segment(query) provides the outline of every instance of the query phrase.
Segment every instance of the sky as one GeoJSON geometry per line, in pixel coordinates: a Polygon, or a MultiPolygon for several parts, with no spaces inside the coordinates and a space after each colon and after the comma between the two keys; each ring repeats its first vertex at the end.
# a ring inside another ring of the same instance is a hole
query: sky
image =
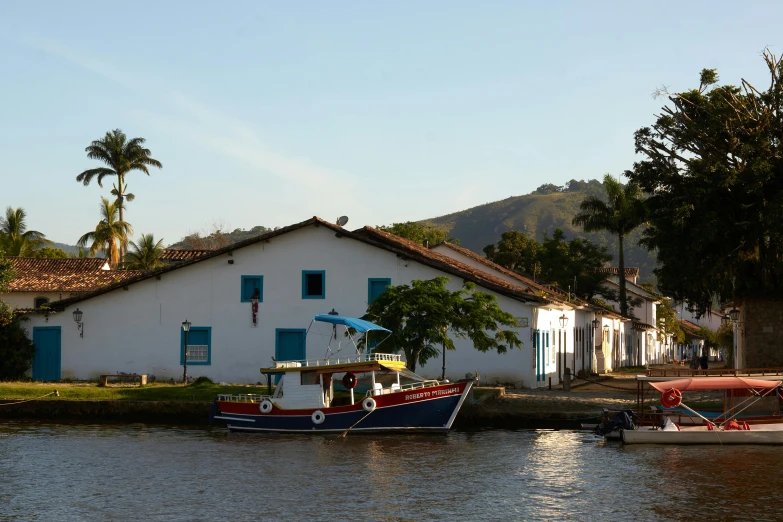
{"type": "Polygon", "coordinates": [[[194,231],[290,225],[316,215],[331,221],[344,214],[350,218],[347,228],[429,218],[530,192],[542,184],[622,174],[635,160],[632,132],[651,123],[666,100],[652,96],[660,86],[675,91],[696,87],[701,68],[717,68],[722,82],[736,84],[743,78],[764,86],[763,48],[783,53],[783,2],[692,1],[675,4],[648,2],[401,1],[389,2],[147,1],[117,3],[3,0],[0,7],[0,205],[25,208],[29,227],[70,245],[98,224],[100,196],[108,196],[113,178],[85,187],[74,179],[82,171],[102,165],[87,158],[83,148],[118,127],[130,137],[141,137],[164,169],[131,173],[125,178],[136,200],[127,204],[126,217],[137,235],[150,232],[167,245],[194,231]]]}

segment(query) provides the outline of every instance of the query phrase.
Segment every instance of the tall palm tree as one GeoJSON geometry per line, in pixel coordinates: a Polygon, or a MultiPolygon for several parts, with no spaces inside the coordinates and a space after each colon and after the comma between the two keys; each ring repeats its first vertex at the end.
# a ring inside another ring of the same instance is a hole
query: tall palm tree
{"type": "Polygon", "coordinates": [[[580,211],[572,220],[573,225],[581,225],[586,233],[605,230],[617,235],[619,246],[619,282],[620,294],[619,298],[622,315],[627,316],[628,311],[625,272],[624,249],[624,237],[646,221],[646,207],[642,197],[642,191],[636,183],[631,182],[624,186],[610,175],[606,174],[603,183],[607,197],[606,202],[599,198],[592,196],[585,198],[580,205],[580,211]]]}
{"type": "Polygon", "coordinates": [[[120,249],[127,245],[128,237],[132,232],[132,226],[118,218],[120,207],[117,201],[112,202],[102,196],[100,211],[103,219],[98,224],[94,230],[83,235],[77,242],[77,247],[84,247],[90,242],[89,253],[92,258],[98,251],[103,251],[110,261],[112,267],[118,267],[120,263],[120,249]]]}
{"type": "Polygon", "coordinates": [[[102,139],[93,141],[85,150],[89,159],[100,160],[108,166],[86,170],[77,176],[76,180],[87,186],[97,175],[97,184],[102,187],[102,179],[107,176],[117,176],[117,182],[110,193],[115,196],[119,207],[119,221],[124,222],[124,201],[134,201],[135,195],[127,192],[125,177],[130,171],[138,170],[150,175],[148,167],[162,168],[162,164],[157,160],[150,157],[151,151],[143,146],[145,138],[135,138],[128,140],[125,134],[119,129],[108,132],[102,139]]]}
{"type": "Polygon", "coordinates": [[[163,252],[164,248],[162,239],[155,242],[153,234],[141,234],[138,244],[130,240],[131,251],[126,256],[126,268],[137,270],[152,270],[166,265],[160,258],[163,252]]]}
{"type": "Polygon", "coordinates": [[[27,226],[26,221],[27,215],[23,208],[13,208],[9,206],[6,209],[5,217],[0,218],[0,246],[8,256],[28,257],[33,255],[33,251],[52,243],[45,238],[43,233],[33,230],[27,230],[27,226]]]}

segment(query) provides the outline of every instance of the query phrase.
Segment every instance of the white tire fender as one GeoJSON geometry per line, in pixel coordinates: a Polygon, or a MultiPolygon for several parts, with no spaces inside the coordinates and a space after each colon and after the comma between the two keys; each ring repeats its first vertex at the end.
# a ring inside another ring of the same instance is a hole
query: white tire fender
{"type": "Polygon", "coordinates": [[[322,424],[325,420],[325,415],[322,411],[318,410],[317,410],[312,413],[311,418],[312,422],[317,425],[318,425],[322,424]]]}
{"type": "Polygon", "coordinates": [[[362,407],[365,411],[370,412],[374,411],[375,410],[377,405],[375,399],[371,397],[366,397],[362,402],[362,407]]]}
{"type": "Polygon", "coordinates": [[[260,403],[259,408],[260,412],[264,414],[268,414],[272,411],[273,407],[272,403],[267,398],[260,403]]]}

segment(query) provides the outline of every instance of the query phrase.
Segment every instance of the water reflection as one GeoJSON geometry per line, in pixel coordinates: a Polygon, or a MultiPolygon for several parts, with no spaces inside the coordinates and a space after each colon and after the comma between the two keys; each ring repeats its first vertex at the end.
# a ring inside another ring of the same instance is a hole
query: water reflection
{"type": "Polygon", "coordinates": [[[0,520],[212,520],[216,519],[311,520],[497,520],[659,520],[752,518],[783,519],[777,500],[783,481],[778,471],[783,463],[783,452],[773,447],[657,447],[605,445],[588,433],[561,431],[492,431],[431,436],[321,436],[232,434],[220,429],[173,428],[138,424],[125,426],[31,423],[0,423],[0,520]]]}

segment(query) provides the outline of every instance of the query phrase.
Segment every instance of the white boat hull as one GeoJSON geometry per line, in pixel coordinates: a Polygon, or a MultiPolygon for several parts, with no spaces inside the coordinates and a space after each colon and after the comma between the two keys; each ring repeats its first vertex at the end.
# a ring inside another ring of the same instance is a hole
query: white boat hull
{"type": "Polygon", "coordinates": [[[684,427],[680,430],[667,430],[644,427],[633,430],[623,430],[622,435],[624,444],[659,444],[692,445],[717,444],[721,445],[730,444],[750,444],[783,445],[783,424],[761,424],[751,425],[751,430],[709,430],[704,426],[684,427]]]}

